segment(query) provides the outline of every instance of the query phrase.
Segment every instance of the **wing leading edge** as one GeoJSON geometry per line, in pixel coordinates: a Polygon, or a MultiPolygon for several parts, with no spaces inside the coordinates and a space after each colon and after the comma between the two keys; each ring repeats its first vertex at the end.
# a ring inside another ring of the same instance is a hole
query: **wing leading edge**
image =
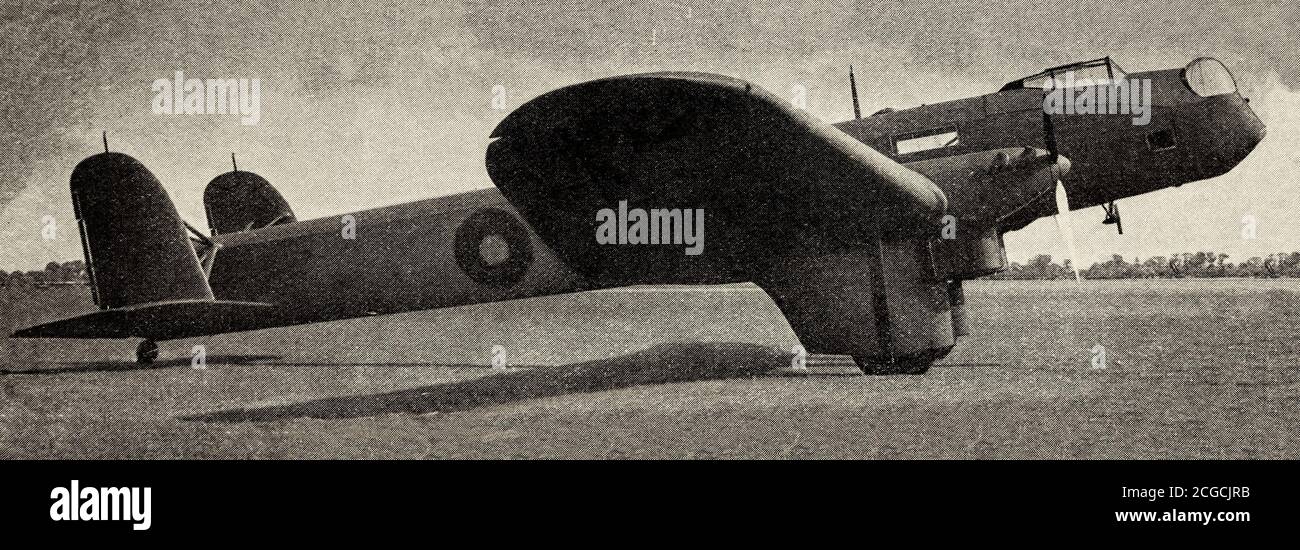
{"type": "Polygon", "coordinates": [[[497,126],[487,153],[487,168],[495,184],[564,259],[586,275],[608,275],[621,264],[625,280],[649,263],[662,269],[701,267],[712,271],[808,247],[829,248],[858,246],[882,233],[919,234],[936,226],[947,208],[946,196],[933,182],[766,90],[739,79],[703,73],[656,73],[608,78],[562,88],[525,103],[497,126]],[[710,254],[689,257],[677,252],[600,248],[592,235],[597,225],[593,213],[621,202],[643,208],[701,208],[707,213],[710,254]],[[635,254],[640,261],[620,262],[620,255],[635,254]]]}

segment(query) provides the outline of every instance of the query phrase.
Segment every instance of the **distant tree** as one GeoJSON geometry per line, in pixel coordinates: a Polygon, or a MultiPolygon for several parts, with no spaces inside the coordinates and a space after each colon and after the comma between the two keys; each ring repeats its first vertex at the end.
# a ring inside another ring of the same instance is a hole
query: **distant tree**
{"type": "Polygon", "coordinates": [[[1099,263],[1095,263],[1087,270],[1086,274],[1087,278],[1100,279],[1132,278],[1137,276],[1137,266],[1130,264],[1120,254],[1113,254],[1110,260],[1099,263]]]}
{"type": "Polygon", "coordinates": [[[1293,252],[1286,255],[1282,268],[1284,276],[1293,277],[1300,277],[1300,252],[1293,252]]]}
{"type": "Polygon", "coordinates": [[[85,280],[87,276],[85,271],[84,262],[80,260],[74,260],[65,262],[60,265],[61,281],[81,281],[85,280]]]}
{"type": "MultiPolygon", "coordinates": [[[[1175,252],[1167,256],[1154,256],[1147,259],[1135,258],[1130,263],[1121,255],[1113,254],[1108,261],[1094,263],[1081,273],[1084,277],[1096,279],[1127,278],[1207,278],[1230,277],[1256,278],[1267,277],[1300,277],[1300,252],[1276,252],[1264,257],[1253,257],[1239,263],[1230,262],[1228,254],[1211,251],[1200,251],[1195,253],[1175,252]]],[[[1050,255],[1040,254],[1034,256],[1025,264],[1010,262],[1006,270],[987,277],[991,279],[1067,279],[1073,277],[1070,261],[1064,260],[1061,265],[1054,263],[1050,255]]]]}
{"type": "Polygon", "coordinates": [[[1148,278],[1153,277],[1166,277],[1170,276],[1166,258],[1162,256],[1156,256],[1147,259],[1142,265],[1144,276],[1148,278]]]}
{"type": "Polygon", "coordinates": [[[1259,257],[1252,257],[1239,266],[1238,274],[1242,277],[1257,277],[1266,276],[1267,270],[1264,265],[1264,260],[1259,257]]]}
{"type": "Polygon", "coordinates": [[[1040,254],[1033,257],[1025,267],[1024,272],[1024,277],[1032,279],[1044,279],[1053,278],[1054,273],[1051,267],[1053,265],[1051,255],[1040,254]]]}

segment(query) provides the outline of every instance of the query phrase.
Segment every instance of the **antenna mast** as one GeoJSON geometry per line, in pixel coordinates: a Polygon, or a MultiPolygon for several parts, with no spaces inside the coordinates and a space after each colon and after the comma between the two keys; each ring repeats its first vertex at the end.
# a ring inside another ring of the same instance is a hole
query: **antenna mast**
{"type": "Polygon", "coordinates": [[[854,119],[860,119],[861,117],[858,95],[852,64],[849,69],[849,75],[853,108],[854,119]]]}

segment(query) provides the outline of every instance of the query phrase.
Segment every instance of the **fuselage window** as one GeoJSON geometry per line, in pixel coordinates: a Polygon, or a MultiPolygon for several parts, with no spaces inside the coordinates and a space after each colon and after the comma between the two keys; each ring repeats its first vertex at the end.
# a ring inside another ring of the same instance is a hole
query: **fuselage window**
{"type": "Polygon", "coordinates": [[[1152,151],[1159,151],[1176,148],[1176,138],[1171,130],[1166,129],[1147,134],[1147,144],[1152,151]]]}
{"type": "Polygon", "coordinates": [[[961,142],[956,127],[946,127],[898,135],[894,137],[896,155],[903,155],[956,146],[961,142]]]}

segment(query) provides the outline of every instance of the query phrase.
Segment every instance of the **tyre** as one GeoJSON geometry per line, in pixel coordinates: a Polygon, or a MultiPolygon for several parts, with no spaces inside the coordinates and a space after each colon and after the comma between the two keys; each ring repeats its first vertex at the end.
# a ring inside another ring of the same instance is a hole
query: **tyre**
{"type": "Polygon", "coordinates": [[[138,346],[136,352],[136,363],[143,365],[151,364],[159,357],[159,346],[152,340],[143,340],[138,346]]]}

